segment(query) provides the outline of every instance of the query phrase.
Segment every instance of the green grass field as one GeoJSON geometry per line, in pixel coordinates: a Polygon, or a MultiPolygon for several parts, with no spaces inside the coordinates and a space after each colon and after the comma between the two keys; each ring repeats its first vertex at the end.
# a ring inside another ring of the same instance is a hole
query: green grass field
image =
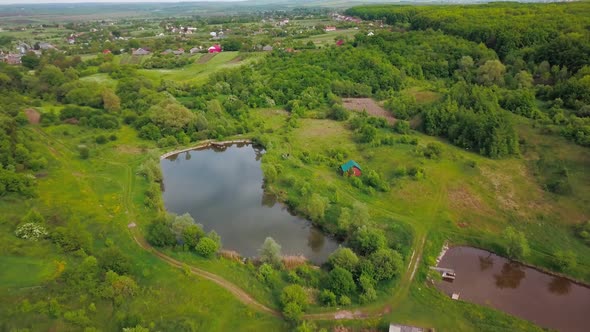
{"type": "MultiPolygon", "coordinates": [[[[524,148],[521,156],[500,160],[492,160],[454,146],[443,140],[416,132],[410,134],[418,140],[418,147],[437,142],[443,147],[441,159],[425,159],[414,145],[397,143],[391,146],[374,146],[359,143],[346,123],[323,119],[301,118],[296,128],[286,130],[289,113],[279,109],[257,109],[251,111],[252,118],[264,124],[258,130],[265,133],[273,143],[262,160],[280,164],[280,179],[270,190],[297,197],[297,190],[282,180],[292,178],[310,184],[313,191],[347,206],[359,201],[368,206],[372,221],[387,231],[389,237],[400,242],[406,265],[418,264],[416,279],[412,279],[407,272],[398,280],[379,289],[379,299],[373,304],[352,308],[374,313],[384,311],[383,318],[349,322],[319,322],[320,326],[383,327],[390,321],[433,327],[440,331],[535,331],[539,329],[529,323],[490,309],[462,302],[452,301],[425,282],[429,262],[437,256],[444,241],[501,250],[501,233],[509,224],[525,232],[533,250],[527,262],[548,268],[557,249],[573,250],[579,263],[568,274],[581,280],[590,281],[590,248],[572,235],[572,226],[590,215],[590,175],[587,171],[590,152],[557,136],[541,135],[529,119],[513,116],[524,148]],[[335,147],[345,151],[365,169],[377,171],[392,188],[385,192],[369,192],[354,187],[349,179],[339,175],[334,166],[319,162],[304,163],[296,157],[304,154],[322,156],[335,147]],[[541,159],[566,165],[571,179],[572,194],[556,195],[543,190],[543,182],[549,170],[538,166],[541,159]],[[395,175],[401,167],[421,167],[426,177],[420,180],[395,175]],[[422,261],[409,259],[414,250],[422,261]],[[282,158],[285,153],[294,158],[282,158]]],[[[93,318],[102,330],[116,330],[121,323],[149,317],[151,325],[192,323],[192,329],[217,331],[236,330],[267,331],[289,329],[288,325],[279,318],[261,313],[241,303],[229,292],[214,283],[172,267],[138,246],[127,227],[134,221],[141,232],[157,213],[145,206],[145,191],[149,184],[138,172],[142,164],[174,148],[160,149],[152,142],[139,139],[135,130],[127,126],[111,131],[62,124],[46,127],[30,126],[25,129],[26,137],[48,158],[49,168],[37,177],[39,197],[24,200],[12,197],[0,199],[0,294],[4,305],[0,309],[1,329],[74,330],[78,327],[60,318],[52,318],[27,307],[27,302],[44,301],[53,296],[54,279],[70,264],[76,264],[76,260],[60,251],[48,240],[32,243],[17,239],[13,233],[23,215],[33,206],[45,215],[49,226],[59,226],[75,220],[93,234],[93,250],[98,252],[112,242],[132,258],[132,272],[141,286],[141,295],[119,307],[106,300],[95,303],[98,308],[93,318]],[[96,135],[115,134],[118,139],[103,145],[95,143],[96,135]],[[90,148],[90,159],[81,160],[76,149],[82,143],[90,148]]],[[[240,263],[217,259],[202,259],[191,253],[169,249],[164,253],[183,262],[219,275],[246,291],[256,300],[274,309],[279,307],[276,294],[257,279],[252,268],[240,263]]],[[[197,60],[188,66],[174,70],[140,69],[140,74],[154,81],[165,79],[201,85],[213,72],[254,62],[265,55],[261,52],[244,58],[238,52],[223,52],[202,63],[197,60]]],[[[440,98],[434,83],[417,82],[404,93],[412,94],[419,103],[430,103],[440,98]]],[[[65,311],[90,306],[86,297],[61,299],[65,311]]],[[[82,78],[115,88],[117,81],[105,74],[96,74],[82,78]]],[[[121,64],[139,62],[142,58],[123,55],[118,58],[121,64]]],[[[337,32],[313,40],[318,43],[332,43],[337,32]]],[[[39,111],[59,111],[59,106],[43,105],[39,111]]],[[[312,306],[313,313],[334,310],[312,306]]],[[[388,129],[380,129],[381,133],[401,137],[388,129]]]]}
{"type": "Polygon", "coordinates": [[[241,57],[238,52],[222,52],[212,57],[211,59],[204,63],[199,63],[198,58],[190,65],[176,69],[144,69],[140,70],[141,74],[155,81],[162,79],[172,80],[184,83],[194,83],[199,84],[204,83],[209,75],[214,72],[223,69],[227,69],[253,62],[264,55],[264,53],[253,53],[243,60],[241,60],[241,57]]]}

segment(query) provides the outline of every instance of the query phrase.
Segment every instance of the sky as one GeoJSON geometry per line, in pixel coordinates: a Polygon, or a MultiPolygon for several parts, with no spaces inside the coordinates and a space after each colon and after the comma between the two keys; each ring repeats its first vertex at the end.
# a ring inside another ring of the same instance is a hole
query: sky
{"type": "Polygon", "coordinates": [[[169,3],[180,2],[193,2],[198,1],[217,2],[240,1],[244,0],[0,0],[0,5],[9,4],[34,4],[61,3],[126,3],[157,2],[165,2],[169,3]]]}

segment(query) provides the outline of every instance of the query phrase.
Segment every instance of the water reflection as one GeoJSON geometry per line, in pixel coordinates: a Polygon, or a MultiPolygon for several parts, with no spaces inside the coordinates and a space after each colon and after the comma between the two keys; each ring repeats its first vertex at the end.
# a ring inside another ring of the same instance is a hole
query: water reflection
{"type": "Polygon", "coordinates": [[[176,161],[178,158],[179,154],[175,154],[173,155],[168,157],[167,159],[172,162],[176,161]]]}
{"type": "Polygon", "coordinates": [[[325,241],[325,237],[318,229],[314,228],[312,228],[309,232],[307,245],[311,248],[313,252],[317,253],[321,252],[321,251],[324,246],[325,241]]]}
{"type": "Polygon", "coordinates": [[[277,200],[275,195],[270,193],[264,192],[262,196],[261,203],[262,206],[265,206],[271,208],[276,204],[277,200]]]}
{"type": "Polygon", "coordinates": [[[480,265],[480,270],[483,271],[487,270],[493,267],[494,262],[492,256],[491,252],[488,256],[478,256],[480,265]]]}
{"type": "Polygon", "coordinates": [[[500,274],[494,275],[495,283],[498,288],[509,288],[513,289],[518,288],[521,282],[525,277],[526,273],[522,268],[521,264],[514,262],[504,263],[500,274]]]}
{"type": "Polygon", "coordinates": [[[564,295],[569,293],[571,288],[572,284],[569,280],[561,277],[554,277],[548,285],[548,288],[551,293],[559,295],[564,295]]]}
{"type": "Polygon", "coordinates": [[[190,151],[186,151],[185,156],[185,160],[191,160],[192,156],[191,157],[190,151]]]}

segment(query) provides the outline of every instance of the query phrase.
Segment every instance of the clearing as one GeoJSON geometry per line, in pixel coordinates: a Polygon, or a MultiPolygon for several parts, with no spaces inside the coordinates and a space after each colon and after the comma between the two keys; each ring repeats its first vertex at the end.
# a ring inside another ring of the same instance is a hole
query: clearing
{"type": "Polygon", "coordinates": [[[372,116],[385,118],[389,124],[394,124],[397,120],[391,113],[387,111],[380,105],[377,102],[370,98],[343,98],[343,105],[346,109],[356,111],[361,111],[366,110],[368,114],[372,116]]]}
{"type": "Polygon", "coordinates": [[[34,124],[39,124],[41,115],[40,114],[39,112],[34,109],[26,109],[24,112],[28,119],[29,123],[34,124]]]}

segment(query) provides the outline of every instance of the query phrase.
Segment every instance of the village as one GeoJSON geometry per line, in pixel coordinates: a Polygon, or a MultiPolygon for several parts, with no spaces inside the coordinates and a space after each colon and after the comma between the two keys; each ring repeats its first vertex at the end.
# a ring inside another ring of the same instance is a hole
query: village
{"type": "Polygon", "coordinates": [[[17,39],[11,36],[8,42],[0,40],[0,61],[12,65],[21,65],[23,56],[41,56],[43,52],[59,52],[67,55],[94,56],[98,53],[107,54],[128,54],[139,57],[154,55],[188,56],[201,53],[219,53],[223,51],[268,52],[279,49],[289,52],[332,44],[343,45],[347,39],[362,31],[371,37],[377,29],[385,28],[381,21],[365,22],[359,19],[334,12],[327,14],[312,14],[301,17],[286,16],[282,15],[265,17],[248,25],[232,23],[230,18],[226,24],[207,24],[206,22],[185,20],[181,22],[169,22],[152,19],[112,21],[78,22],[66,24],[55,24],[0,26],[0,36],[10,36],[15,32],[24,37],[17,39]]]}

